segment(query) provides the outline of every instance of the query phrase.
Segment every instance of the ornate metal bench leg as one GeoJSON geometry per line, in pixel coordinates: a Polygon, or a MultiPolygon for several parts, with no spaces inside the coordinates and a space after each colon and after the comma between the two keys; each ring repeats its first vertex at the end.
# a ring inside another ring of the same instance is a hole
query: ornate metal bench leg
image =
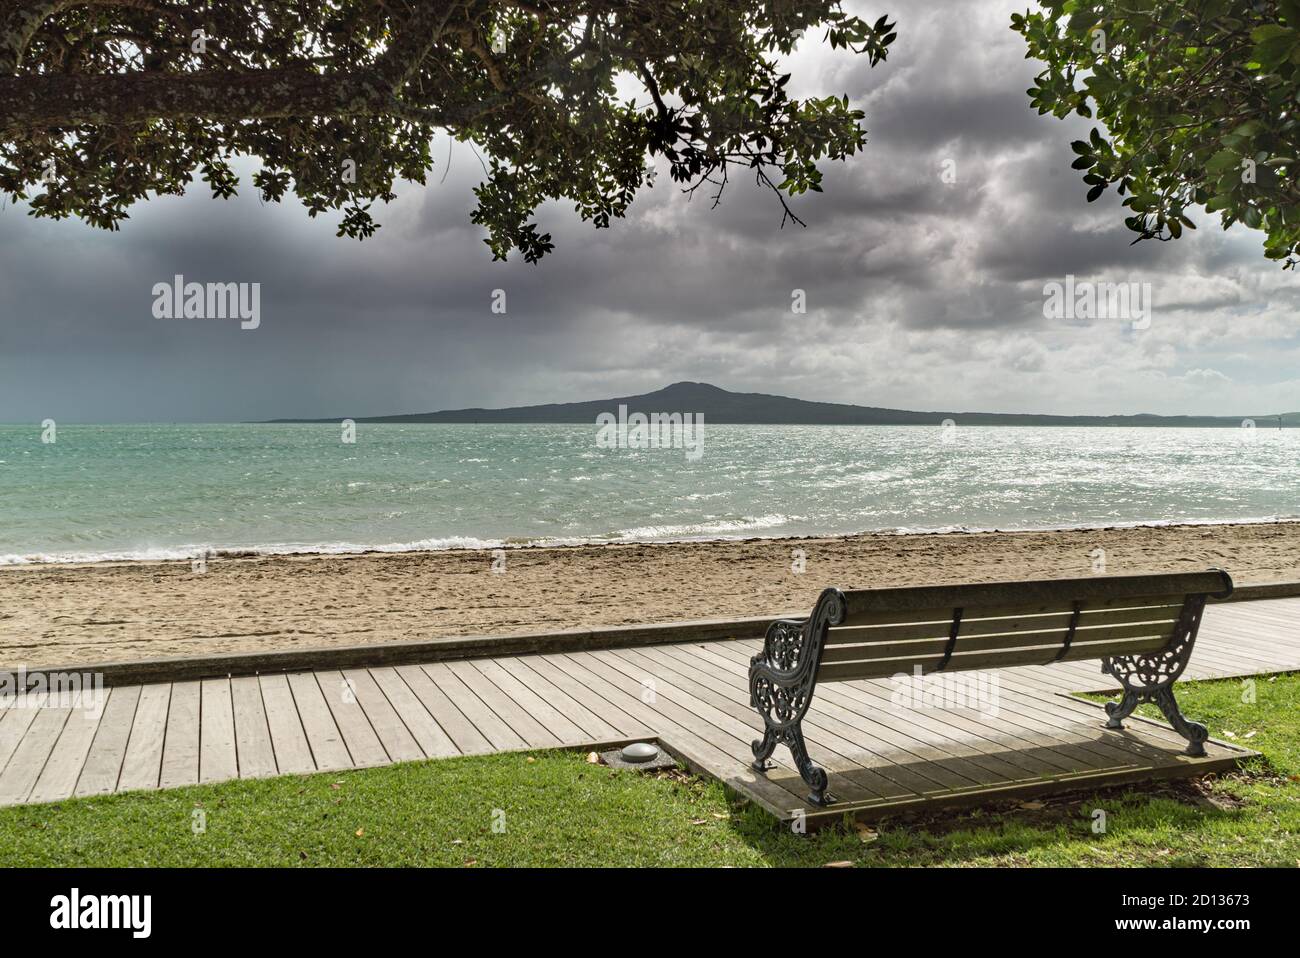
{"type": "Polygon", "coordinates": [[[1171,687],[1163,687],[1155,693],[1154,700],[1173,728],[1190,742],[1184,754],[1194,757],[1205,756],[1204,742],[1208,739],[1208,730],[1205,725],[1187,720],[1182,714],[1175,699],[1171,687]]]}
{"type": "Polygon", "coordinates": [[[844,621],[845,599],[838,589],[826,589],[820,596],[811,616],[805,620],[777,620],[770,625],[765,636],[763,652],[751,659],[749,674],[750,704],[759,712],[764,724],[763,738],[752,743],[755,760],[751,767],[760,774],[770,769],[768,761],[778,743],[788,747],[801,776],[811,789],[809,800],[817,806],[826,806],[835,800],[827,793],[828,775],[810,760],[803,736],[801,722],[812,701],[822,648],[828,627],[844,621]]]}
{"type": "Polygon", "coordinates": [[[1126,690],[1120,702],[1109,702],[1105,703],[1105,709],[1109,717],[1105,727],[1109,729],[1123,729],[1122,721],[1131,714],[1139,703],[1139,696],[1133,690],[1126,690]]]}
{"type": "Polygon", "coordinates": [[[1205,596],[1191,596],[1186,599],[1170,641],[1164,648],[1155,653],[1109,657],[1103,660],[1102,672],[1115,677],[1124,689],[1121,701],[1107,703],[1105,707],[1108,715],[1107,728],[1122,729],[1122,720],[1131,714],[1140,702],[1150,702],[1157,705],[1175,730],[1190,742],[1185,754],[1195,757],[1204,756],[1208,730],[1203,724],[1189,721],[1182,715],[1173,694],[1172,687],[1188,663],[1205,603],[1205,596]]]}
{"type": "Polygon", "coordinates": [[[763,739],[752,741],[751,746],[756,760],[750,765],[755,771],[765,772],[773,766],[768,761],[778,743],[778,737],[771,728],[766,728],[763,739]]]}
{"type": "Polygon", "coordinates": [[[802,733],[801,724],[797,724],[789,730],[789,746],[797,767],[804,781],[810,788],[809,801],[818,806],[827,806],[835,801],[834,797],[826,792],[828,777],[825,770],[814,764],[808,754],[802,733]]]}

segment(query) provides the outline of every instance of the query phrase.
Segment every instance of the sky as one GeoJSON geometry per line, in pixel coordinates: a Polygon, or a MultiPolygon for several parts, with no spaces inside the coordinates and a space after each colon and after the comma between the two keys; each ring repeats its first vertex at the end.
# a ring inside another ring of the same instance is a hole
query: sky
{"type": "Polygon", "coordinates": [[[470,148],[438,136],[427,186],[406,185],[378,217],[383,227],[365,242],[335,237],[335,217],[309,218],[298,203],[261,204],[248,181],[237,200],[212,200],[204,188],[136,205],[119,233],[31,218],[20,205],[0,208],[0,422],[214,421],[371,415],[596,399],[646,392],[683,379],[807,399],[925,410],[1250,415],[1300,410],[1300,302],[1296,275],[1263,258],[1262,235],[1239,226],[1225,233],[1209,216],[1179,242],[1132,244],[1113,190],[1089,205],[1068,143],[1087,134],[1090,121],[1037,116],[1024,93],[1038,72],[1008,20],[1026,5],[998,0],[849,4],[858,13],[896,18],[898,39],[879,67],[808,38],[790,62],[792,95],[846,94],[866,112],[867,149],[845,163],[826,166],[825,194],[792,201],[808,228],[784,227],[776,198],[736,177],[715,210],[704,194],[689,200],[664,176],[638,196],[627,218],[597,231],[562,204],[543,207],[538,218],[557,246],[539,265],[494,262],[469,216],[482,169],[470,148]],[[154,286],[180,273],[188,281],[260,283],[260,326],[155,317],[154,286]],[[1151,284],[1151,322],[1044,316],[1044,287],[1069,275],[1080,282],[1151,284]],[[806,313],[791,310],[796,289],[806,297],[806,313]],[[493,312],[494,290],[505,293],[505,313],[493,312]]]}

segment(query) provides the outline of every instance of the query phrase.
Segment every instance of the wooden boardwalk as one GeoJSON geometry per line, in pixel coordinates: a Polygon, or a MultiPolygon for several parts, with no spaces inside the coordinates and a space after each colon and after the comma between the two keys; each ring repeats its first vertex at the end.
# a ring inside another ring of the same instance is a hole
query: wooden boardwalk
{"type": "MultiPolygon", "coordinates": [[[[232,779],[365,767],[418,759],[655,738],[694,768],[725,781],[780,818],[806,808],[805,790],[784,748],[777,748],[777,766],[765,779],[749,771],[750,744],[762,725],[747,703],[746,664],[760,643],[746,640],[472,659],[392,667],[308,672],[112,687],[98,709],[0,704],[0,804],[44,802],[137,789],[165,788],[232,779]]],[[[1213,740],[1203,760],[1181,756],[1182,739],[1162,724],[1130,718],[1125,731],[1104,731],[1100,709],[1064,693],[1114,687],[1093,661],[1001,670],[996,710],[903,708],[891,705],[888,679],[822,686],[804,723],[811,753],[831,773],[830,791],[843,802],[830,812],[808,815],[811,826],[850,811],[864,815],[924,804],[967,802],[1065,788],[1230,768],[1251,752],[1213,740]]],[[[1186,677],[1203,678],[1300,669],[1300,598],[1211,606],[1186,677]]]]}

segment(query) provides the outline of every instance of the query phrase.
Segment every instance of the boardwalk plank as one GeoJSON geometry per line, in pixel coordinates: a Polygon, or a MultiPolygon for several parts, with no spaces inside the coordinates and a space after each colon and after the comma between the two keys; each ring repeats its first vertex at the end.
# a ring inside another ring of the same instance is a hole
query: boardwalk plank
{"type": "Polygon", "coordinates": [[[35,708],[36,713],[22,740],[11,757],[0,777],[0,805],[19,803],[27,801],[63,729],[72,710],[67,707],[42,707],[35,708]]]}
{"type": "Polygon", "coordinates": [[[197,783],[199,779],[200,751],[200,728],[202,683],[198,681],[173,683],[167,719],[159,785],[164,788],[197,783]]]}
{"type": "Polygon", "coordinates": [[[118,791],[155,788],[159,786],[161,766],[172,687],[169,683],[142,686],[118,783],[118,791]]]}
{"type": "Polygon", "coordinates": [[[117,788],[141,691],[139,685],[111,688],[101,721],[74,790],[75,796],[84,796],[113,793],[117,788]]]}
{"type": "Polygon", "coordinates": [[[619,736],[629,738],[652,737],[655,733],[653,729],[594,692],[588,687],[559,668],[544,656],[531,655],[514,659],[514,666],[538,677],[541,682],[549,682],[563,694],[578,703],[601,722],[616,730],[619,736]]]}
{"type": "Polygon", "coordinates": [[[537,721],[517,702],[499,688],[468,660],[448,662],[448,667],[465,685],[471,689],[486,706],[504,722],[530,747],[546,748],[561,745],[560,740],[537,721]]]}
{"type": "Polygon", "coordinates": [[[471,660],[471,664],[542,726],[558,741],[568,743],[578,743],[590,740],[586,733],[529,686],[504,669],[500,663],[493,659],[471,660]]]}
{"type": "Polygon", "coordinates": [[[223,781],[238,777],[238,762],[233,708],[231,692],[231,682],[229,678],[203,680],[201,684],[200,723],[200,749],[199,778],[201,782],[223,781]]]}
{"type": "Polygon", "coordinates": [[[494,747],[419,665],[398,666],[395,671],[446,734],[454,747],[462,754],[480,754],[494,752],[494,747]]]}
{"type": "Polygon", "coordinates": [[[446,757],[459,754],[454,743],[395,669],[391,667],[370,669],[370,674],[417,744],[422,755],[428,757],[446,757]]]}
{"type": "Polygon", "coordinates": [[[72,797],[73,793],[104,713],[104,702],[100,707],[80,707],[72,708],[63,729],[32,790],[29,801],[34,802],[58,801],[72,797]]]}
{"type": "Polygon", "coordinates": [[[533,690],[550,705],[559,710],[573,722],[590,741],[609,741],[623,738],[626,734],[528,666],[522,658],[506,657],[494,660],[500,667],[529,688],[533,690]]]}
{"type": "Polygon", "coordinates": [[[278,770],[259,679],[256,675],[231,678],[230,693],[235,732],[235,744],[239,777],[252,778],[274,776],[278,770]]]}
{"type": "Polygon", "coordinates": [[[439,662],[423,666],[424,672],[490,744],[494,750],[522,749],[528,747],[526,742],[494,712],[449,668],[447,663],[439,662]]]}
{"type": "Polygon", "coordinates": [[[409,730],[368,671],[364,669],[344,670],[343,675],[352,687],[356,700],[387,755],[388,760],[395,762],[423,759],[424,753],[409,730]]]}
{"type": "Polygon", "coordinates": [[[4,770],[12,756],[22,742],[39,710],[33,707],[15,707],[10,702],[0,714],[0,774],[4,770]]]}
{"type": "Polygon", "coordinates": [[[309,773],[318,769],[287,677],[283,674],[259,675],[258,681],[276,766],[280,774],[309,773]]]}
{"type": "Polygon", "coordinates": [[[347,746],[348,751],[355,766],[362,767],[387,764],[389,757],[362,707],[358,704],[355,685],[349,682],[341,672],[331,670],[317,672],[316,677],[325,701],[347,746]]]}
{"type": "Polygon", "coordinates": [[[354,763],[315,674],[308,672],[289,674],[288,681],[316,767],[321,770],[343,769],[353,767],[354,763]]]}

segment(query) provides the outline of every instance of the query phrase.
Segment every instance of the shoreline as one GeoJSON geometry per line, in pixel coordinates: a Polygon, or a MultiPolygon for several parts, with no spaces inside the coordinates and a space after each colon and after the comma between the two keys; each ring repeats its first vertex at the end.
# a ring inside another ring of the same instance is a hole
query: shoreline
{"type": "Polygon", "coordinates": [[[101,557],[65,556],[33,558],[16,554],[0,555],[0,573],[8,569],[115,565],[184,563],[203,556],[212,559],[242,559],[308,557],[353,558],[375,556],[562,549],[694,544],[842,540],[870,537],[900,537],[993,534],[1003,535],[1172,528],[1194,528],[1300,524],[1300,516],[1269,517],[1260,518],[1172,520],[1136,520],[1094,524],[990,527],[897,528],[837,533],[808,533],[781,535],[700,536],[656,539],[644,538],[606,539],[591,537],[513,541],[506,539],[478,539],[466,536],[449,536],[437,541],[452,542],[458,540],[473,544],[427,547],[422,541],[366,546],[348,543],[299,546],[285,544],[247,547],[167,547],[155,551],[172,554],[152,555],[108,551],[101,557]]]}
{"type": "Polygon", "coordinates": [[[709,619],[772,616],[807,607],[827,585],[848,588],[1085,576],[1104,555],[1106,575],[1224,568],[1240,583],[1300,580],[1300,522],[1115,527],[1022,532],[880,533],[849,536],[529,547],[506,551],[503,562],[486,550],[209,558],[206,572],[193,572],[188,561],[35,564],[0,568],[0,667],[67,665],[229,653],[248,653],[423,641],[437,637],[523,634],[709,619]]]}

